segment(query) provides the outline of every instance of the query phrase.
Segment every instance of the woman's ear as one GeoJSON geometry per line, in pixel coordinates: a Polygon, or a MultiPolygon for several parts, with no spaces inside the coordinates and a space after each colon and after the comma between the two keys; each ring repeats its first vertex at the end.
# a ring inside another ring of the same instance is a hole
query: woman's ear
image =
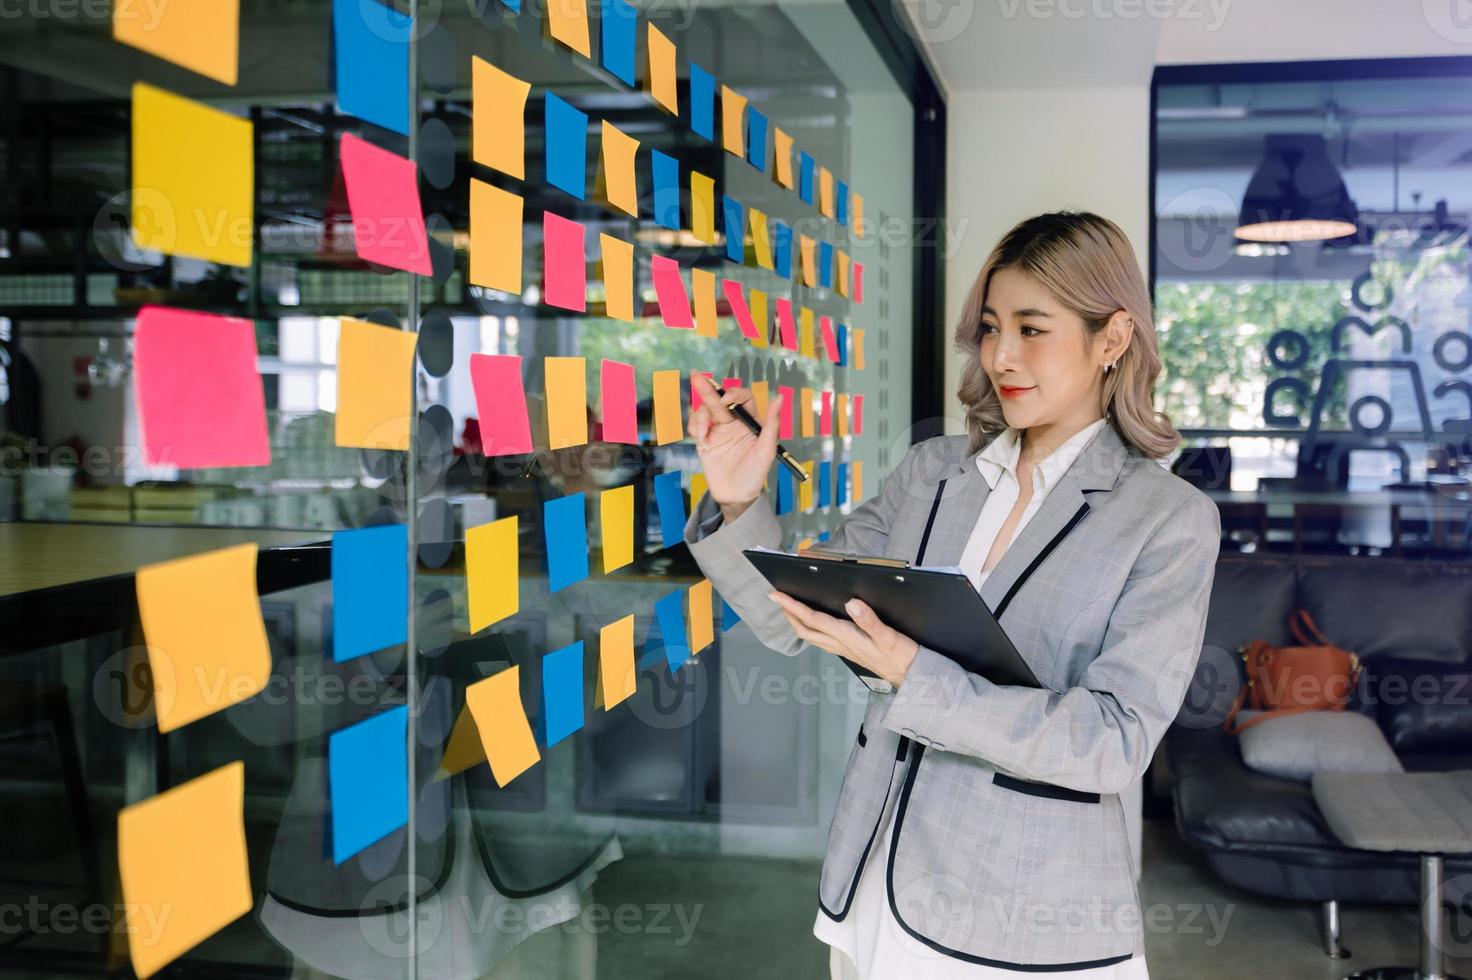
{"type": "Polygon", "coordinates": [[[1117,363],[1128,349],[1134,333],[1134,320],[1127,311],[1120,309],[1111,315],[1105,329],[1104,361],[1117,363]]]}

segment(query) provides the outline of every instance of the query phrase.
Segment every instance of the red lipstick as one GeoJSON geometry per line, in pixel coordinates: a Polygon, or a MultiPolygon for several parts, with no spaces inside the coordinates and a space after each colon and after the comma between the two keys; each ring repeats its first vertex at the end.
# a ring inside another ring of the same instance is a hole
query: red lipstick
{"type": "Polygon", "coordinates": [[[1014,398],[1019,397],[1029,391],[1033,390],[1036,386],[1022,387],[1017,387],[1001,386],[998,393],[1005,398],[1014,398]]]}

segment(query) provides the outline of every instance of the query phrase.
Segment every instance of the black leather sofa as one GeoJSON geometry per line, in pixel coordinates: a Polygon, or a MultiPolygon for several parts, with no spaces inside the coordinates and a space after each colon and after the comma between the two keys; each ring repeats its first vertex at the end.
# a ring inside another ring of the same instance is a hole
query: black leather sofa
{"type": "MultiPolygon", "coordinates": [[[[1308,784],[1263,774],[1244,766],[1236,738],[1219,729],[1236,688],[1227,678],[1240,676],[1239,646],[1257,637],[1278,645],[1293,643],[1286,622],[1296,606],[1306,607],[1332,642],[1359,654],[1365,667],[1351,709],[1374,716],[1407,770],[1472,770],[1472,563],[1409,562],[1376,558],[1270,557],[1223,553],[1218,563],[1202,657],[1191,693],[1162,745],[1178,831],[1224,881],[1262,895],[1325,903],[1326,925],[1337,921],[1337,902],[1418,902],[1418,856],[1350,850],[1339,844],[1319,813],[1308,784]]],[[[1446,858],[1447,899],[1472,903],[1472,886],[1459,896],[1449,886],[1472,881],[1472,857],[1446,858]]],[[[1337,956],[1337,927],[1329,926],[1329,952],[1337,956]]]]}

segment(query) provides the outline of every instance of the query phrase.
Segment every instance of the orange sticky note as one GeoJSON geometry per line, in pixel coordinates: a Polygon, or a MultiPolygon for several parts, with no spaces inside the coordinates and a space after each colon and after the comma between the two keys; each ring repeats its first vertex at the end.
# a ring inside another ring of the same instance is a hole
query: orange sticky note
{"type": "Polygon", "coordinates": [[[763,290],[751,289],[748,294],[748,300],[752,321],[757,333],[752,342],[754,347],[765,349],[768,345],[769,330],[768,307],[768,296],[763,290]]]}
{"type": "Polygon", "coordinates": [[[712,584],[709,579],[703,579],[687,589],[689,609],[687,617],[690,651],[692,655],[699,653],[713,642],[714,634],[712,606],[713,602],[712,584]]]}
{"type": "Polygon", "coordinates": [[[781,186],[790,189],[794,187],[792,168],[793,138],[780,128],[774,128],[775,166],[775,178],[781,186]]]}
{"type": "Polygon", "coordinates": [[[815,357],[814,316],[813,312],[810,308],[802,307],[799,312],[799,355],[806,357],[815,357]]]}
{"type": "Polygon", "coordinates": [[[519,612],[519,554],[518,517],[513,515],[468,529],[465,533],[465,554],[469,625],[473,634],[519,612]]]}
{"type": "MultiPolygon", "coordinates": [[[[812,509],[814,494],[814,461],[800,461],[799,463],[809,478],[799,484],[799,510],[806,511],[812,509]]],[[[811,436],[811,419],[809,410],[803,409],[803,415],[806,422],[804,436],[811,436]]],[[[811,392],[808,388],[803,390],[811,392]]]]}
{"type": "Polygon", "coordinates": [[[862,502],[863,498],[862,487],[862,470],[863,464],[862,460],[854,459],[851,465],[851,478],[852,486],[850,499],[855,502],[862,502]]]}
{"type": "Polygon", "coordinates": [[[749,211],[755,257],[758,267],[770,270],[774,268],[771,242],[769,237],[767,217],[764,213],[752,207],[749,211]]]}
{"type": "Polygon", "coordinates": [[[486,760],[485,752],[472,714],[466,704],[458,717],[450,735],[438,766],[434,781],[439,781],[464,771],[486,760]]]}
{"type": "Polygon", "coordinates": [[[801,273],[804,285],[811,287],[815,287],[817,283],[816,269],[814,253],[816,243],[813,239],[805,235],[799,235],[801,273]]]}
{"type": "Polygon", "coordinates": [[[132,89],[131,168],[131,236],[138,248],[247,268],[252,262],[254,233],[253,128],[250,121],[143,83],[135,83],[132,89]]]}
{"type": "Polygon", "coordinates": [[[844,393],[837,393],[835,411],[837,425],[836,436],[843,437],[849,435],[848,418],[848,395],[844,393]]]}
{"type": "Polygon", "coordinates": [[[602,566],[605,574],[630,564],[633,559],[633,532],[634,486],[628,485],[600,491],[600,523],[602,534],[602,566]]]}
{"type": "Polygon", "coordinates": [[[764,421],[768,405],[769,391],[769,383],[765,381],[753,381],[750,386],[755,406],[755,417],[760,421],[764,421]]]}
{"type": "Polygon", "coordinates": [[[404,451],[410,448],[413,408],[414,360],[417,333],[343,316],[339,321],[337,357],[337,404],[335,416],[335,440],[337,446],[404,451]]]}
{"type": "Polygon", "coordinates": [[[813,389],[809,387],[801,387],[797,407],[800,419],[800,433],[802,438],[811,438],[814,434],[814,427],[812,413],[813,389]]]}
{"type": "Polygon", "coordinates": [[[690,170],[691,218],[691,232],[696,239],[707,244],[714,244],[716,240],[714,201],[714,179],[696,171],[690,170]]]}
{"type": "Polygon", "coordinates": [[[521,699],[519,687],[519,667],[512,666],[465,688],[466,703],[479,736],[482,749],[498,786],[503,787],[538,761],[540,757],[521,699]]]}
{"type": "Polygon", "coordinates": [[[655,436],[656,446],[680,441],[685,436],[682,416],[682,399],[681,372],[677,370],[657,370],[652,373],[655,436]]]}
{"type": "Polygon", "coordinates": [[[603,269],[607,317],[631,323],[634,317],[633,275],[634,257],[633,244],[604,233],[600,233],[600,252],[603,269]]]}
{"type": "Polygon", "coordinates": [[[591,57],[590,38],[586,0],[546,0],[547,22],[549,33],[554,38],[585,57],[591,57]]]}
{"type": "Polygon", "coordinates": [[[585,357],[559,357],[549,356],[544,359],[544,376],[547,399],[548,443],[550,450],[585,445],[588,438],[588,417],[585,357]]]}
{"type": "Polygon", "coordinates": [[[850,225],[856,238],[864,237],[864,224],[863,197],[856,193],[850,192],[850,225]]]}
{"type": "Polygon", "coordinates": [[[714,337],[718,335],[716,291],[716,277],[713,272],[696,267],[691,269],[694,299],[696,332],[698,336],[714,337]]]}
{"type": "Polygon", "coordinates": [[[472,57],[472,157],[474,161],[519,179],[525,180],[525,108],[531,84],[511,75],[479,57],[472,57]]]}
{"type": "Polygon", "coordinates": [[[470,246],[469,279],[472,284],[519,295],[522,287],[523,250],[522,239],[524,202],[521,196],[476,179],[470,179],[470,246]]]}
{"type": "Polygon", "coordinates": [[[690,508],[692,513],[698,505],[701,498],[708,490],[708,484],[705,475],[701,472],[692,473],[690,493],[690,508]]]}
{"type": "Polygon", "coordinates": [[[845,297],[849,296],[849,276],[850,260],[846,251],[838,248],[836,255],[837,274],[836,279],[836,288],[839,295],[845,297]]]}
{"type": "Polygon", "coordinates": [[[744,114],[748,99],[728,86],[722,84],[721,91],[723,146],[728,151],[744,159],[745,151],[745,137],[744,114]]]}
{"type": "Polygon", "coordinates": [[[678,115],[679,111],[676,78],[676,51],[674,43],[652,23],[647,23],[646,43],[647,53],[646,87],[656,103],[669,112],[678,115]]]}
{"type": "Polygon", "coordinates": [[[832,172],[825,167],[819,167],[819,195],[820,213],[826,217],[833,218],[835,214],[835,193],[834,178],[832,172]]]}
{"type": "Polygon", "coordinates": [[[605,120],[601,124],[600,172],[604,197],[610,205],[634,217],[638,217],[639,209],[635,175],[635,161],[640,142],[605,120]]]}
{"type": "Polygon", "coordinates": [[[636,692],[637,676],[634,655],[634,615],[630,614],[600,628],[599,651],[599,686],[602,693],[602,705],[605,710],[617,705],[636,692]]]}
{"type": "Polygon", "coordinates": [[[864,370],[864,335],[865,331],[862,329],[856,329],[852,331],[853,337],[852,363],[855,370],[864,370]]]}
{"type": "Polygon", "coordinates": [[[239,39],[239,0],[188,0],[151,7],[146,4],[117,3],[113,5],[113,39],[233,87],[237,83],[239,39]]]}
{"type": "Polygon", "coordinates": [[[238,760],[119,811],[117,824],[119,875],[133,972],[141,978],[151,976],[250,910],[253,906],[243,814],[244,764],[238,760]]]}
{"type": "Polygon", "coordinates": [[[137,601],[153,679],[155,709],[159,732],[167,733],[214,712],[252,697],[262,690],[271,672],[271,659],[256,586],[257,545],[249,543],[138,568],[135,578],[137,601]]]}

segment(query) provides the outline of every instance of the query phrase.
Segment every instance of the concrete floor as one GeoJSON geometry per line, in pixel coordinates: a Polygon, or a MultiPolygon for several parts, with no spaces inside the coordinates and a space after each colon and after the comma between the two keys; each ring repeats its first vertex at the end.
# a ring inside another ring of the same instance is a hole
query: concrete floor
{"type": "MultiPolygon", "coordinates": [[[[713,857],[701,860],[631,855],[604,870],[594,888],[595,901],[612,909],[626,903],[644,908],[681,902],[686,923],[699,911],[691,929],[682,930],[674,913],[667,914],[670,933],[650,934],[609,930],[598,937],[597,976],[611,980],[688,980],[693,976],[747,980],[826,979],[828,949],[812,936],[818,868],[814,863],[713,857]]],[[[1342,940],[1352,954],[1348,960],[1330,960],[1320,949],[1317,906],[1266,899],[1222,884],[1178,837],[1169,821],[1146,821],[1141,899],[1147,914],[1147,962],[1151,980],[1206,980],[1251,977],[1333,980],[1353,970],[1417,963],[1418,922],[1412,906],[1341,906],[1342,940]]],[[[1464,916],[1450,931],[1463,953],[1472,952],[1472,924],[1464,916]]],[[[1447,960],[1449,973],[1472,976],[1472,958],[1462,957],[1447,960]]]]}

